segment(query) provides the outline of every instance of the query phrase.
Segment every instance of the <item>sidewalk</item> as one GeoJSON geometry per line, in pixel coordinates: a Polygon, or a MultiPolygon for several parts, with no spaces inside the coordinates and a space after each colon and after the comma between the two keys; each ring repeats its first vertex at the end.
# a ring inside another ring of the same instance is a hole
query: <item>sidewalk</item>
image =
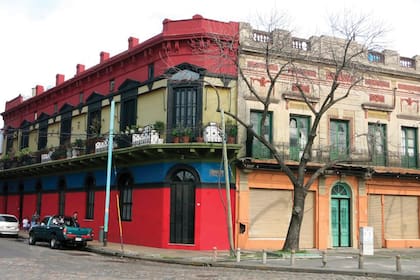
{"type": "MultiPolygon", "coordinates": [[[[200,266],[210,266],[285,271],[290,271],[312,273],[323,273],[378,277],[397,279],[420,279],[420,249],[403,249],[399,250],[385,249],[376,249],[373,256],[363,256],[363,263],[359,264],[359,250],[351,248],[339,249],[331,249],[327,250],[324,258],[322,252],[318,250],[308,250],[303,253],[296,253],[293,258],[288,254],[282,254],[275,252],[266,251],[266,259],[263,258],[264,253],[255,251],[241,251],[240,256],[240,262],[235,256],[231,257],[228,251],[199,251],[164,249],[124,244],[108,242],[106,246],[101,242],[95,241],[90,241],[86,250],[97,253],[114,256],[140,259],[144,260],[168,263],[193,265],[200,266]],[[400,271],[397,271],[397,256],[400,255],[400,271]],[[326,265],[323,267],[323,260],[326,260],[326,265]],[[359,269],[360,264],[363,268],[359,269]]],[[[27,237],[27,233],[22,233],[20,237],[27,237]]]]}
{"type": "Polygon", "coordinates": [[[115,243],[107,243],[106,247],[97,241],[89,242],[88,250],[93,252],[123,257],[135,258],[144,260],[202,266],[214,266],[221,267],[289,271],[315,273],[324,273],[379,277],[383,277],[395,279],[420,279],[420,249],[403,249],[399,250],[381,249],[376,250],[374,256],[364,256],[363,269],[359,269],[359,251],[351,248],[326,250],[326,266],[323,268],[322,257],[322,252],[315,250],[309,250],[305,253],[295,254],[294,263],[292,266],[290,254],[284,255],[276,254],[273,252],[267,252],[266,263],[263,263],[263,256],[262,252],[250,251],[241,252],[241,259],[238,263],[236,257],[230,257],[228,251],[196,251],[161,249],[141,246],[125,245],[121,249],[121,244],[115,243]],[[396,256],[400,254],[401,272],[396,272],[396,256]]]}

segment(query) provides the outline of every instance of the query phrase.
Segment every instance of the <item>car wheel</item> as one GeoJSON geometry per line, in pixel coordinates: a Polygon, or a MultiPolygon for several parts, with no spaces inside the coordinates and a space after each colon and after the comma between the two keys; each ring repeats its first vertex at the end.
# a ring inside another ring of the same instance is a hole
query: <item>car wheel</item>
{"type": "Polygon", "coordinates": [[[51,249],[55,249],[59,248],[59,242],[56,237],[57,236],[52,236],[50,240],[50,247],[51,249]]]}
{"type": "Polygon", "coordinates": [[[29,245],[35,245],[36,241],[35,236],[34,238],[34,234],[30,234],[29,237],[28,241],[29,245]]]}
{"type": "Polygon", "coordinates": [[[87,242],[83,242],[77,245],[77,247],[78,249],[82,250],[86,248],[87,246],[87,242]]]}

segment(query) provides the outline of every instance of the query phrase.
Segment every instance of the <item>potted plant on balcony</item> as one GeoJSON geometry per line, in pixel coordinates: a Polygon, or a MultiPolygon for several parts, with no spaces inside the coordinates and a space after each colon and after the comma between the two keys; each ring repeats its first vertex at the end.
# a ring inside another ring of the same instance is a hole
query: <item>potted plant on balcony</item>
{"type": "Polygon", "coordinates": [[[189,143],[192,136],[192,129],[188,127],[185,127],[182,131],[182,137],[183,143],[189,143]]]}
{"type": "Polygon", "coordinates": [[[10,158],[8,154],[7,153],[3,155],[0,161],[0,170],[11,168],[9,167],[10,163],[9,161],[10,159],[10,158]]]}
{"type": "Polygon", "coordinates": [[[234,121],[228,120],[225,127],[227,138],[227,143],[231,143],[229,144],[235,143],[236,137],[237,137],[238,129],[237,125],[232,122],[234,121]]]}
{"type": "Polygon", "coordinates": [[[196,142],[200,142],[198,143],[204,142],[203,132],[205,128],[203,127],[202,123],[199,123],[197,127],[197,136],[195,138],[196,142]]]}
{"type": "Polygon", "coordinates": [[[52,152],[51,157],[52,160],[65,159],[67,155],[67,147],[66,149],[65,145],[60,145],[59,147],[55,148],[56,149],[52,152]]]}
{"type": "Polygon", "coordinates": [[[30,149],[28,148],[30,147],[28,147],[21,149],[16,155],[17,160],[18,164],[18,165],[22,166],[32,164],[32,159],[33,157],[30,149]]]}
{"type": "Polygon", "coordinates": [[[182,135],[182,131],[181,127],[177,126],[177,127],[172,128],[172,133],[171,131],[172,137],[173,144],[174,143],[179,143],[179,139],[182,135]]]}
{"type": "Polygon", "coordinates": [[[163,134],[165,127],[165,126],[164,122],[160,121],[156,121],[153,126],[153,129],[158,133],[160,138],[163,138],[163,134]]]}
{"type": "Polygon", "coordinates": [[[84,154],[85,151],[86,141],[78,137],[72,145],[72,157],[74,157],[78,156],[82,154],[84,154]]]}

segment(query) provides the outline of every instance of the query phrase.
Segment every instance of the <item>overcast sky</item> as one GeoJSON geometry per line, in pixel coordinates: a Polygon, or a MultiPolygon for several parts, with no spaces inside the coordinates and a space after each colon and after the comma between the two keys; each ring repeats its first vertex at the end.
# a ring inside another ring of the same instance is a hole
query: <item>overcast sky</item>
{"type": "MultiPolygon", "coordinates": [[[[330,0],[279,1],[271,0],[208,0],[161,0],[155,1],[126,0],[0,0],[0,78],[1,82],[0,105],[0,112],[4,111],[6,101],[13,99],[19,95],[30,96],[35,85],[43,85],[46,90],[55,84],[56,73],[64,74],[66,80],[74,76],[77,63],[84,64],[87,69],[99,63],[99,53],[104,50],[113,56],[127,49],[127,40],[129,36],[137,37],[141,42],[161,32],[162,28],[162,21],[166,18],[174,20],[191,18],[194,14],[199,14],[206,18],[224,21],[241,21],[252,22],[256,15],[267,15],[269,10],[274,9],[285,12],[289,15],[295,36],[306,38],[315,35],[327,34],[329,30],[327,22],[328,14],[336,14],[350,9],[357,13],[365,13],[386,24],[389,30],[387,38],[388,49],[396,50],[401,56],[410,57],[420,53],[420,39],[417,22],[420,9],[420,1],[410,0],[391,1],[375,0],[354,0],[350,1],[330,0]]],[[[0,129],[4,125],[1,118],[0,129]]]]}

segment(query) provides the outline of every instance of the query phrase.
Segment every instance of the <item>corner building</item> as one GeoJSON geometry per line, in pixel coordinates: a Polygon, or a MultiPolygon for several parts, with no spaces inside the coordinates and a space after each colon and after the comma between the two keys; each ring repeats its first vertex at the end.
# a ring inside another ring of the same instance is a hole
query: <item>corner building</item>
{"type": "MultiPolygon", "coordinates": [[[[68,214],[78,210],[81,226],[92,227],[99,239],[104,220],[109,135],[111,119],[114,123],[108,235],[107,242],[119,242],[120,236],[117,211],[119,207],[125,243],[164,248],[178,248],[195,250],[229,249],[225,212],[226,198],[222,160],[222,143],[219,132],[221,117],[216,110],[216,87],[225,111],[236,112],[236,91],[236,68],[231,62],[237,54],[226,52],[226,58],[215,57],[214,52],[219,49],[211,42],[213,37],[222,35],[232,39],[238,32],[238,23],[213,21],[196,15],[188,20],[164,20],[162,32],[143,42],[133,37],[128,38],[128,50],[113,56],[104,51],[100,53],[100,63],[88,69],[83,65],[77,63],[75,76],[68,80],[61,74],[56,74],[56,86],[45,91],[43,86],[36,85],[30,98],[17,97],[7,102],[5,110],[2,114],[4,121],[4,152],[0,168],[0,212],[15,214],[20,220],[33,215],[68,214]],[[115,103],[115,114],[110,116],[111,102],[115,103]]],[[[226,151],[230,161],[235,157],[239,145],[229,144],[226,151]]],[[[234,181],[231,180],[232,206],[235,202],[234,181]]]]}

